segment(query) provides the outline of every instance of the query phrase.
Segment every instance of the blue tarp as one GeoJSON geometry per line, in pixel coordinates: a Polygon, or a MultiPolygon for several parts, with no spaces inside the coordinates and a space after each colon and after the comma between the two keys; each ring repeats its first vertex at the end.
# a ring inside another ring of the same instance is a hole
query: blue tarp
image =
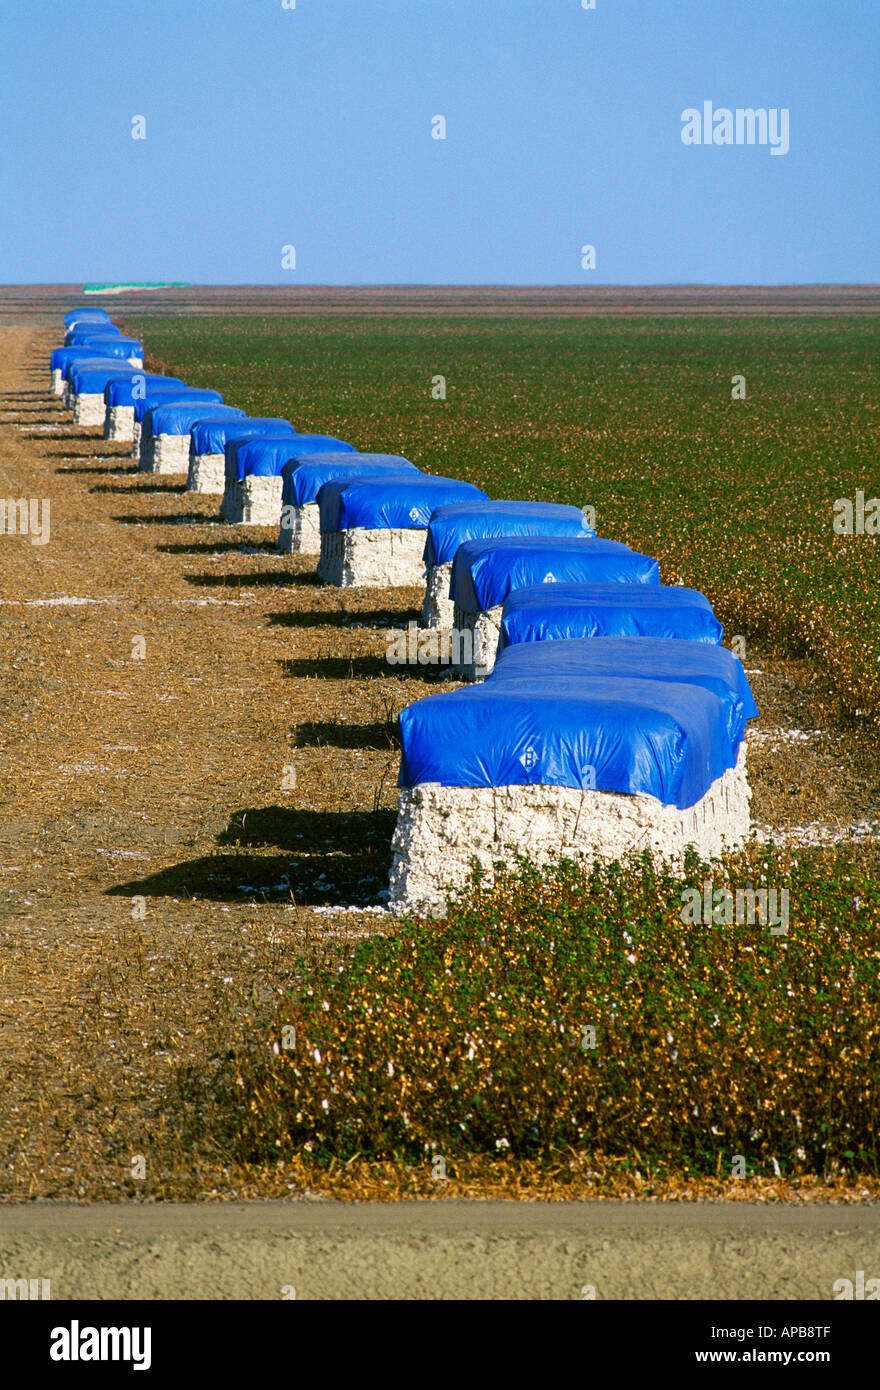
{"type": "Polygon", "coordinates": [[[121,330],[114,324],[108,320],[80,320],[70,325],[65,331],[65,340],[70,332],[80,332],[101,333],[106,336],[111,335],[121,334],[121,330]]]}
{"type": "Polygon", "coordinates": [[[485,498],[486,494],[472,485],[452,478],[429,475],[416,471],[399,471],[360,478],[340,479],[324,484],[318,493],[321,531],[339,531],[358,528],[377,529],[425,529],[435,508],[443,503],[485,498]]]}
{"type": "Polygon", "coordinates": [[[82,346],[111,337],[121,337],[120,330],[114,325],[102,323],[79,325],[69,330],[65,335],[63,346],[82,346]]]}
{"type": "Polygon", "coordinates": [[[585,583],[542,584],[516,589],[505,601],[502,614],[501,645],[537,642],[561,638],[618,637],[676,638],[719,645],[723,637],[723,628],[706,597],[693,589],[655,584],[585,583]]]}
{"type": "Polygon", "coordinates": [[[108,382],[120,375],[130,376],[141,370],[130,365],[124,365],[117,359],[110,359],[102,365],[87,363],[73,365],[68,378],[75,393],[103,394],[108,382]]]}
{"type": "Polygon", "coordinates": [[[103,355],[91,355],[69,361],[63,369],[63,378],[76,389],[74,385],[74,378],[80,376],[83,371],[89,368],[96,370],[105,369],[112,374],[119,372],[120,368],[125,366],[134,371],[123,359],[111,357],[103,355]]]}
{"type": "Polygon", "coordinates": [[[69,361],[79,359],[84,361],[91,357],[96,358],[99,354],[83,348],[54,348],[50,356],[50,369],[54,371],[64,369],[69,361]]]}
{"type": "Polygon", "coordinates": [[[129,354],[123,345],[110,346],[109,340],[98,347],[55,348],[51,354],[50,365],[52,370],[61,370],[66,379],[69,374],[68,369],[73,362],[103,362],[109,359],[118,361],[125,365],[129,365],[126,360],[129,354]]]}
{"type": "Polygon", "coordinates": [[[214,390],[192,388],[185,384],[178,386],[160,384],[149,389],[144,397],[132,401],[136,421],[143,422],[145,416],[154,406],[186,402],[199,402],[223,404],[222,395],[214,390]]]}
{"type": "Polygon", "coordinates": [[[66,328],[70,328],[75,323],[81,321],[92,321],[110,323],[110,317],[106,310],[89,306],[85,306],[68,311],[64,316],[64,323],[66,328]]]}
{"type": "Polygon", "coordinates": [[[92,330],[82,330],[65,335],[63,347],[76,347],[96,350],[101,348],[103,344],[112,341],[118,344],[122,340],[122,336],[119,332],[111,333],[102,329],[94,329],[92,330]]]}
{"type": "Polygon", "coordinates": [[[671,638],[633,637],[561,638],[552,642],[530,642],[508,647],[501,651],[487,680],[497,686],[498,682],[545,683],[548,678],[602,676],[700,685],[718,695],[725,703],[729,718],[727,733],[731,747],[736,747],[742,737],[746,721],[757,716],[758,711],[742,664],[734,654],[723,647],[671,638]]]}
{"type": "Polygon", "coordinates": [[[246,416],[233,422],[220,419],[199,421],[192,429],[192,451],[195,455],[222,454],[229,439],[244,440],[269,435],[296,434],[295,428],[287,421],[280,418],[246,416]]]}
{"type": "Polygon", "coordinates": [[[466,541],[457,551],[453,562],[450,595],[463,611],[471,613],[484,611],[503,603],[513,590],[537,583],[621,582],[659,584],[659,569],[657,561],[632,550],[622,543],[604,539],[537,537],[503,537],[498,539],[466,541]]]}
{"type": "Polygon", "coordinates": [[[451,561],[460,545],[468,540],[509,536],[570,536],[591,537],[595,535],[581,509],[570,505],[520,501],[491,500],[486,503],[460,503],[438,507],[430,519],[425,548],[424,558],[427,565],[441,564],[451,561]]]}
{"type": "Polygon", "coordinates": [[[218,403],[214,404],[198,399],[190,399],[155,405],[144,415],[142,423],[143,438],[161,435],[187,436],[196,422],[210,417],[228,420],[245,418],[243,410],[218,403]]]}
{"type": "Polygon", "coordinates": [[[140,393],[151,388],[166,386],[179,388],[186,384],[178,379],[157,374],[144,373],[142,369],[132,368],[129,375],[121,373],[110,381],[105,388],[105,404],[109,406],[132,407],[140,393]]]}
{"type": "Polygon", "coordinates": [[[284,464],[295,455],[308,455],[326,452],[354,452],[353,446],[332,436],[304,433],[293,436],[283,435],[271,435],[254,439],[241,441],[231,440],[226,447],[225,476],[241,481],[248,476],[281,476],[284,464]]]}
{"type": "Polygon", "coordinates": [[[564,676],[589,675],[616,676],[702,684],[720,694],[725,688],[742,699],[747,719],[758,713],[742,663],[732,652],[723,647],[697,643],[682,644],[679,639],[643,637],[562,638],[549,643],[524,643],[508,647],[499,653],[494,667],[487,680],[496,684],[504,680],[543,678],[548,671],[564,676]]]}
{"type": "Polygon", "coordinates": [[[79,347],[95,352],[112,356],[136,357],[143,359],[144,352],[142,344],[137,340],[119,335],[99,334],[74,335],[75,341],[64,346],[79,347]]]}
{"type": "Polygon", "coordinates": [[[373,475],[391,471],[419,472],[413,464],[401,455],[356,453],[325,453],[303,462],[303,456],[295,456],[286,462],[282,470],[283,483],[282,500],[284,505],[302,506],[316,501],[321,487],[327,482],[366,474],[373,475]]]}
{"type": "Polygon", "coordinates": [[[742,702],[731,692],[721,695],[699,684],[617,676],[556,674],[552,668],[552,649],[560,644],[549,642],[543,675],[532,680],[490,679],[479,685],[428,697],[403,710],[399,717],[402,751],[399,785],[406,787],[426,782],[472,787],[545,784],[620,793],[645,793],[683,809],[698,802],[717,778],[734,765],[745,722],[742,702]]]}

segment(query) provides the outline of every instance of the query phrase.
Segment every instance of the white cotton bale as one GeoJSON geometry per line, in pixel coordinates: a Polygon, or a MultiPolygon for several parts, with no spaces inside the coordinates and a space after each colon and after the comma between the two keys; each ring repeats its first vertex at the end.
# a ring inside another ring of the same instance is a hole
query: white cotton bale
{"type": "Polygon", "coordinates": [[[140,458],[140,444],[142,429],[142,422],[133,417],[132,432],[131,441],[132,439],[131,455],[136,458],[140,458]]]}
{"type": "Polygon", "coordinates": [[[195,455],[190,451],[187,484],[187,491],[209,495],[222,495],[225,490],[225,455],[221,453],[195,455]]]}
{"type": "Polygon", "coordinates": [[[160,475],[187,474],[189,459],[189,435],[166,434],[152,435],[141,438],[139,454],[139,466],[142,471],[160,475]]]}
{"type": "Polygon", "coordinates": [[[73,425],[94,427],[99,425],[103,426],[105,415],[105,406],[103,393],[91,393],[81,392],[76,395],[73,410],[73,425]]]}
{"type": "Polygon", "coordinates": [[[500,787],[447,787],[433,782],[401,790],[392,848],[389,906],[395,912],[411,911],[435,915],[444,910],[448,888],[459,892],[467,882],[475,861],[493,881],[493,866],[498,860],[509,864],[518,854],[539,867],[562,856],[590,864],[594,859],[613,860],[646,850],[679,869],[690,845],[706,860],[740,847],[749,836],[750,824],[745,745],[743,740],[735,766],[718,778],[695,805],[683,810],[643,793],[632,795],[549,785],[512,785],[500,787]]]}
{"type": "Polygon", "coordinates": [[[134,417],[134,406],[113,405],[105,408],[104,423],[104,439],[128,442],[133,440],[134,417]]]}
{"type": "Polygon", "coordinates": [[[497,657],[500,639],[503,605],[497,605],[489,610],[476,613],[465,613],[458,605],[453,604],[453,626],[456,630],[472,633],[472,661],[464,664],[461,669],[464,678],[470,680],[482,680],[493,668],[497,657]]]}
{"type": "Polygon", "coordinates": [[[426,588],[421,617],[422,626],[429,628],[450,628],[455,625],[454,601],[449,596],[452,567],[452,560],[438,564],[429,564],[426,568],[426,588]]]}
{"type": "Polygon", "coordinates": [[[144,362],[141,357],[130,357],[126,359],[127,363],[136,368],[143,368],[144,362]]]}
{"type": "Polygon", "coordinates": [[[321,551],[317,572],[322,580],[340,587],[400,587],[418,585],[424,581],[424,563],[423,559],[425,531],[419,528],[351,528],[346,531],[321,532],[321,551]]]}
{"type": "Polygon", "coordinates": [[[263,476],[250,474],[241,481],[226,479],[221,514],[228,523],[276,527],[280,522],[283,480],[281,476],[263,476]]]}
{"type": "Polygon", "coordinates": [[[302,505],[286,504],[282,506],[278,545],[280,552],[313,555],[321,555],[320,510],[317,502],[310,502],[302,505]]]}
{"type": "Polygon", "coordinates": [[[53,368],[50,373],[50,391],[52,395],[59,396],[63,396],[66,384],[63,375],[62,370],[58,368],[53,368]]]}

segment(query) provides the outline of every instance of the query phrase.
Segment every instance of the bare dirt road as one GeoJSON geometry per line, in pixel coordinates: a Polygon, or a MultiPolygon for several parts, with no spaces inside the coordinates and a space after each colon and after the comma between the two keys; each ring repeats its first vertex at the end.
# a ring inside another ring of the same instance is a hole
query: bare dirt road
{"type": "Polygon", "coordinates": [[[0,1267],[7,1276],[50,1279],[52,1299],[407,1299],[832,1300],[837,1279],[855,1279],[856,1269],[880,1275],[880,1206],[764,1206],[747,1203],[646,1204],[609,1202],[535,1203],[445,1201],[366,1204],[311,1203],[183,1204],[170,1208],[123,1205],[18,1207],[5,1213],[0,1228],[0,1267]]]}

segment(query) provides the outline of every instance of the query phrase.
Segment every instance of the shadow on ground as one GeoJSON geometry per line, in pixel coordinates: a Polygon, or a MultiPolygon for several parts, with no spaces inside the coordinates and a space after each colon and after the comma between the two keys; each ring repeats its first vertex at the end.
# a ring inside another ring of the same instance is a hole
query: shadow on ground
{"type": "MultiPolygon", "coordinates": [[[[137,465],[128,465],[107,467],[103,466],[82,466],[83,457],[82,453],[73,455],[60,455],[61,458],[77,462],[81,466],[71,467],[59,467],[55,471],[60,474],[125,475],[137,474],[140,470],[137,465]]],[[[129,491],[129,489],[116,489],[120,491],[129,491]]]]}
{"type": "Polygon", "coordinates": [[[298,746],[330,746],[343,749],[371,749],[381,751],[399,749],[400,742],[396,721],[379,721],[367,724],[348,724],[314,721],[296,725],[296,737],[298,746]]]}
{"type": "Polygon", "coordinates": [[[183,575],[187,582],[197,587],[240,587],[244,585],[251,587],[287,587],[294,577],[284,570],[273,570],[271,571],[260,571],[249,574],[232,573],[219,575],[215,574],[193,575],[194,574],[183,575]]]}
{"type": "MultiPolygon", "coordinates": [[[[203,526],[219,526],[223,524],[218,519],[198,514],[188,514],[178,513],[162,515],[158,515],[151,513],[137,514],[127,513],[109,518],[121,524],[134,525],[153,525],[157,526],[189,524],[203,526]]],[[[126,489],[127,495],[133,495],[135,490],[126,489]]]]}
{"type": "Polygon", "coordinates": [[[267,614],[268,625],[299,628],[311,628],[317,626],[334,626],[352,628],[404,628],[409,621],[418,621],[419,614],[416,609],[393,609],[355,610],[335,608],[327,609],[300,610],[267,614]]]}
{"type": "MultiPolygon", "coordinates": [[[[173,484],[166,481],[155,481],[143,479],[135,488],[104,483],[97,484],[88,490],[92,493],[105,493],[129,495],[133,492],[154,493],[183,494],[187,491],[186,483],[177,483],[173,484]]],[[[125,471],[135,473],[140,472],[139,468],[125,471]]],[[[80,470],[85,472],[98,470],[80,470]]],[[[105,470],[110,472],[119,470],[105,470]]]]}
{"type": "Polygon", "coordinates": [[[393,810],[328,812],[286,807],[277,805],[236,811],[231,817],[226,829],[217,836],[218,845],[243,847],[270,846],[301,851],[319,847],[325,851],[345,851],[353,844],[362,845],[366,842],[390,843],[396,814],[393,810]]]}
{"type": "Polygon", "coordinates": [[[285,675],[294,679],[309,677],[336,680],[384,678],[402,680],[420,680],[430,684],[450,679],[460,680],[461,676],[448,665],[392,665],[382,656],[364,656],[281,659],[280,664],[285,675]]]}
{"type": "Polygon", "coordinates": [[[275,541],[249,542],[243,539],[224,543],[218,538],[217,542],[201,542],[190,544],[160,544],[156,547],[159,552],[174,554],[191,555],[222,553],[239,554],[244,550],[251,551],[257,550],[264,553],[274,555],[279,553],[275,541]]]}
{"type": "Polygon", "coordinates": [[[218,846],[229,850],[173,865],[145,877],[114,885],[105,891],[108,896],[204,899],[223,902],[292,903],[301,905],[366,906],[376,902],[379,892],[386,888],[391,860],[390,844],[396,818],[394,810],[380,809],[375,812],[320,812],[272,806],[237,811],[217,840],[218,846]],[[266,847],[286,852],[263,855],[246,851],[266,847]]]}
{"type": "MultiPolygon", "coordinates": [[[[44,401],[44,408],[48,408],[48,403],[45,403],[45,398],[47,394],[47,389],[39,390],[19,390],[0,393],[0,404],[13,400],[28,399],[40,399],[44,401]]],[[[53,399],[58,399],[60,408],[60,397],[53,399]]]]}

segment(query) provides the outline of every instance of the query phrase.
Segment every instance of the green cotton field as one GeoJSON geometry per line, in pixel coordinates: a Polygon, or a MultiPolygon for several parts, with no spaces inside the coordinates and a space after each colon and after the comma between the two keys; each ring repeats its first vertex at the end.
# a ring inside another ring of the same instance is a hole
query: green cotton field
{"type": "Polygon", "coordinates": [[[262,318],[152,315],[127,319],[126,327],[145,339],[149,358],[254,414],[288,416],[298,429],[339,434],[364,451],[402,452],[425,470],[473,481],[494,496],[576,503],[595,506],[598,532],[658,556],[664,582],[680,580],[708,595],[728,632],[773,651],[809,657],[825,672],[850,718],[876,725],[880,719],[880,555],[870,499],[880,491],[878,458],[880,325],[872,318],[499,319],[262,318]],[[853,502],[854,534],[834,533],[835,501],[853,502]],[[857,492],[865,494],[863,534],[858,532],[857,492]]]}

